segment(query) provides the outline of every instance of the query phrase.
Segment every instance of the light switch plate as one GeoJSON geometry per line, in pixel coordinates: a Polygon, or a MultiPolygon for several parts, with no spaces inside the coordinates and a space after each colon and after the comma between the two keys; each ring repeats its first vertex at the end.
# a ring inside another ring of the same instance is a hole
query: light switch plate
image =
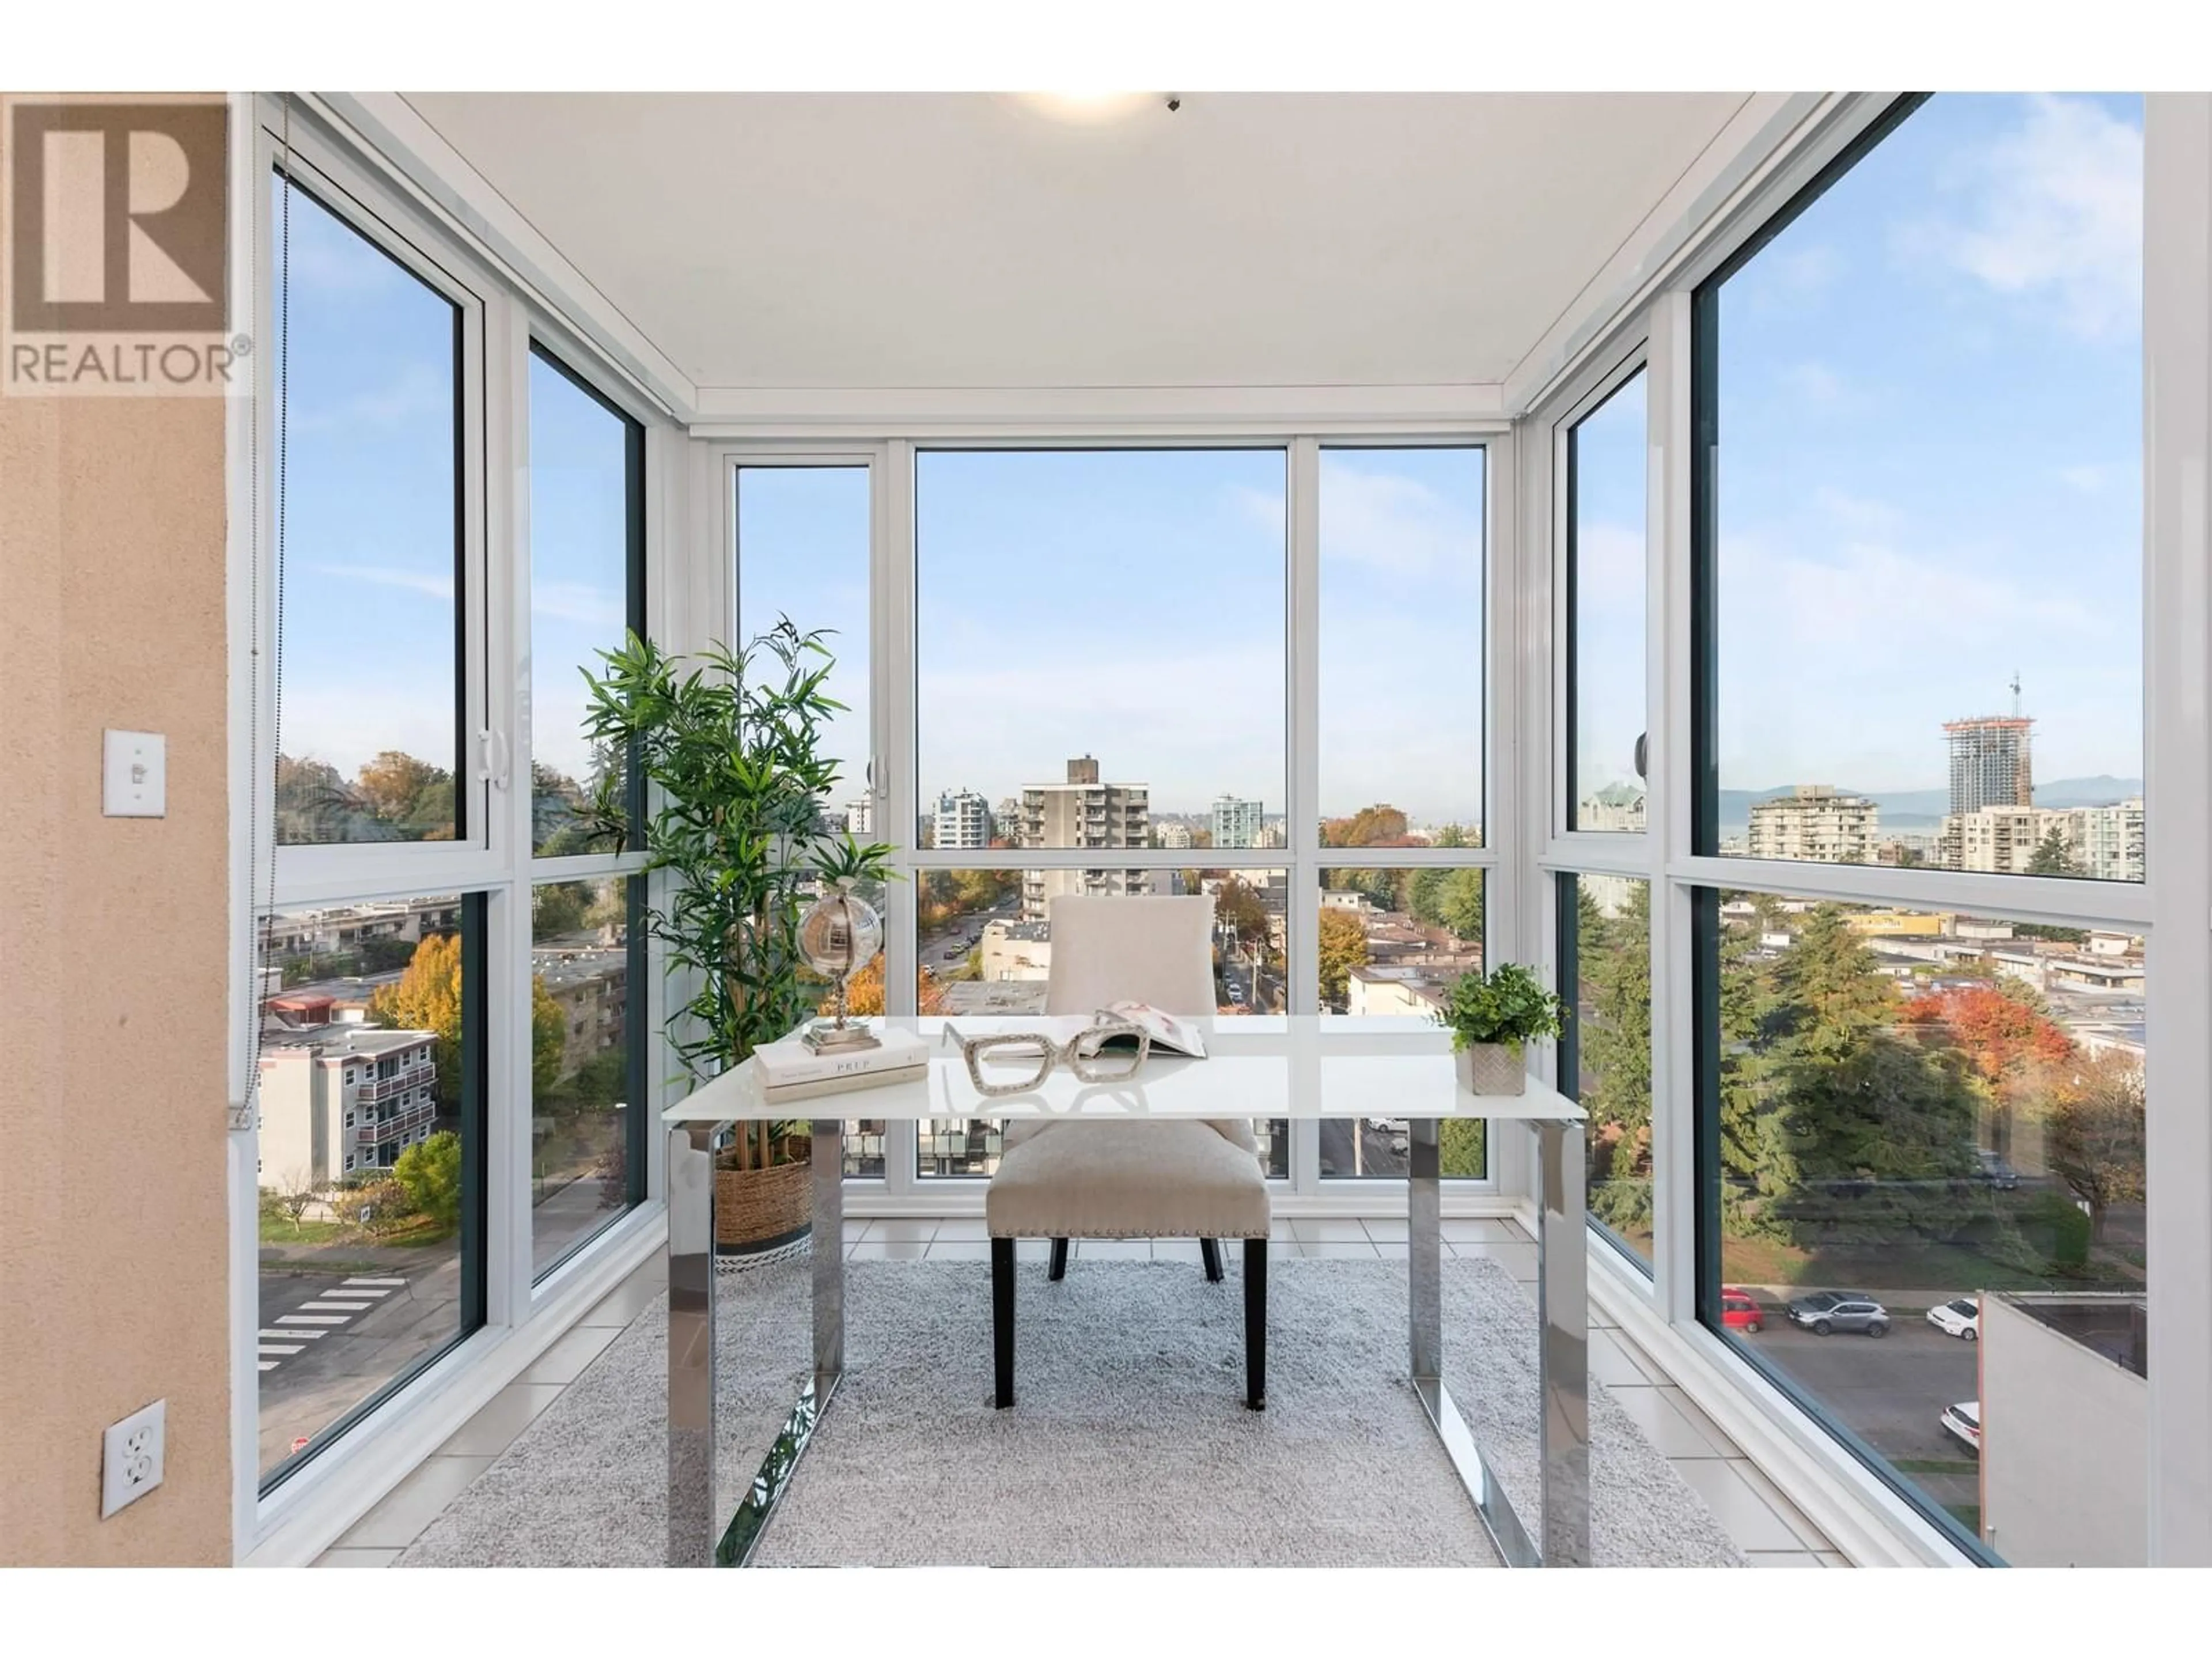
{"type": "Polygon", "coordinates": [[[103,813],[110,817],[158,817],[166,816],[166,742],[163,734],[108,729],[104,734],[103,774],[103,813]]]}
{"type": "Polygon", "coordinates": [[[166,1400],[159,1400],[106,1429],[104,1436],[101,1481],[103,1520],[161,1485],[164,1476],[166,1400]]]}

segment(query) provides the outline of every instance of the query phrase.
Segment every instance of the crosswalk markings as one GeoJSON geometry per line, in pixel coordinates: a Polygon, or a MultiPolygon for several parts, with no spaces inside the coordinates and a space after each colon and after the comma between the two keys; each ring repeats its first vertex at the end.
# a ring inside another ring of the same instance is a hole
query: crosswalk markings
{"type": "Polygon", "coordinates": [[[349,1283],[325,1294],[351,1298],[381,1298],[392,1293],[387,1288],[374,1286],[357,1285],[349,1283]]]}
{"type": "Polygon", "coordinates": [[[272,1326],[259,1329],[257,1368],[263,1373],[276,1369],[284,1359],[303,1352],[305,1340],[321,1338],[355,1318],[381,1305],[382,1300],[409,1284],[404,1278],[358,1276],[325,1288],[316,1298],[298,1304],[299,1310],[275,1316],[272,1326]]]}
{"type": "Polygon", "coordinates": [[[407,1281],[399,1278],[377,1278],[358,1277],[347,1279],[344,1283],[347,1287],[377,1286],[390,1288],[404,1287],[407,1281]]]}
{"type": "Polygon", "coordinates": [[[303,1352],[303,1345],[264,1342],[258,1346],[258,1355],[261,1358],[280,1358],[303,1352]]]}
{"type": "Polygon", "coordinates": [[[319,1299],[302,1303],[300,1307],[306,1311],[332,1311],[350,1314],[365,1311],[374,1304],[365,1302],[343,1301],[330,1299],[319,1299]]]}
{"type": "Polygon", "coordinates": [[[270,1371],[276,1368],[280,1362],[274,1359],[262,1359],[258,1362],[258,1370],[264,1372],[270,1371]]]}
{"type": "Polygon", "coordinates": [[[319,1339],[328,1332],[324,1328],[318,1327],[295,1328],[260,1328],[258,1333],[258,1338],[287,1340],[300,1339],[319,1339]]]}
{"type": "Polygon", "coordinates": [[[301,1325],[335,1326],[347,1323],[348,1316],[320,1314],[291,1314],[279,1316],[277,1322],[281,1325],[301,1325]]]}

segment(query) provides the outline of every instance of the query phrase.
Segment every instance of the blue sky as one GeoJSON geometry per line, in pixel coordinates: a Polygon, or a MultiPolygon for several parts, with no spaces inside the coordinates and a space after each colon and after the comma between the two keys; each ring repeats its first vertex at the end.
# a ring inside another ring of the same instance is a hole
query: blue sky
{"type": "Polygon", "coordinates": [[[1876,790],[1944,783],[1943,720],[2007,710],[2015,667],[2034,728],[2037,777],[2141,774],[2141,100],[1951,95],[1926,104],[1723,287],[1721,306],[1719,722],[1721,785],[1734,789],[1820,781],[1876,790]]]}
{"type": "MultiPolygon", "coordinates": [[[[1893,790],[1942,784],[1943,720],[2002,709],[2021,671],[2040,777],[2140,773],[2140,100],[1948,95],[1923,107],[1725,286],[1722,304],[1720,725],[1724,787],[1820,782],[1893,790]]],[[[1221,790],[1283,808],[1285,457],[1280,450],[923,454],[917,483],[921,793],[973,786],[994,800],[1091,751],[1112,777],[1150,783],[1160,810],[1199,811],[1221,790]]],[[[386,746],[453,767],[452,307],[299,194],[291,227],[291,441],[284,749],[353,769],[386,746]]],[[[1421,820],[1475,817],[1479,795],[1481,462],[1464,452],[1328,450],[1323,458],[1322,810],[1332,814],[1387,799],[1421,820]]],[[[621,630],[620,445],[613,418],[534,365],[533,618],[540,757],[580,774],[578,662],[621,630]]],[[[1641,720],[1641,428],[1632,393],[1585,428],[1581,544],[1585,783],[1619,776],[1641,720]]],[[[840,631],[838,695],[866,710],[866,485],[858,470],[755,471],[740,496],[746,624],[791,615],[840,631]]],[[[830,734],[856,787],[868,744],[857,712],[830,734]]]]}
{"type": "Polygon", "coordinates": [[[1577,802],[1611,785],[1641,792],[1644,781],[1634,770],[1635,739],[1646,731],[1646,463],[1648,376],[1640,369],[1575,425],[1575,512],[1576,780],[1577,802]]]}

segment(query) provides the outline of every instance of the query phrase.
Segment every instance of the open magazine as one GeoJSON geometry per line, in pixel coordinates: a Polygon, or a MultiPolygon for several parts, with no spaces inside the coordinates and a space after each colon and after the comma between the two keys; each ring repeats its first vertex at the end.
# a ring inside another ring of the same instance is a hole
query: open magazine
{"type": "MultiPolygon", "coordinates": [[[[1153,1052],[1192,1058],[1206,1057],[1202,1034],[1195,1025],[1142,1002],[1125,1000],[1108,1004],[1091,1018],[1068,1017],[1060,1022],[1066,1029],[1054,1030],[1057,1040],[1064,1042],[1079,1031],[1098,1024],[1102,1016],[1123,1020],[1143,1028],[1148,1036],[1153,1052]]],[[[1123,1034],[1107,1039],[1102,1048],[1135,1047],[1133,1034],[1123,1034]]]]}

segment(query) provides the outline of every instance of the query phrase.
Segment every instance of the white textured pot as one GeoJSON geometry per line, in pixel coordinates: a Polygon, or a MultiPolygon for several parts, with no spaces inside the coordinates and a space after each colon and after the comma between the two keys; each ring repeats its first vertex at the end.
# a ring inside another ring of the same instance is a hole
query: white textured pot
{"type": "Polygon", "coordinates": [[[1479,1096],[1516,1097],[1525,1093],[1526,1073],[1522,1054],[1504,1044],[1470,1044],[1456,1051],[1455,1060],[1461,1086],[1479,1096]]]}

